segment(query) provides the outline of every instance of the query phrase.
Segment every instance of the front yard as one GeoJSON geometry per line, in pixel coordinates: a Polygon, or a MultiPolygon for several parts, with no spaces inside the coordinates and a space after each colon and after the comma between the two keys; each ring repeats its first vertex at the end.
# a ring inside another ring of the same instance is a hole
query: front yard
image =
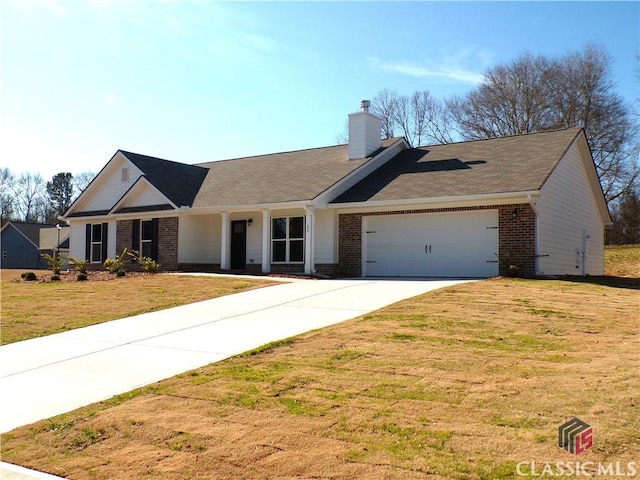
{"type": "Polygon", "coordinates": [[[2,460],[74,479],[130,479],[397,478],[469,479],[516,478],[518,462],[589,462],[594,472],[597,462],[628,462],[640,459],[640,384],[637,373],[640,360],[638,282],[611,286],[594,283],[552,280],[493,279],[432,292],[391,306],[361,318],[284,341],[158,383],[79,410],[15,430],[2,436],[2,460]],[[594,428],[594,447],[577,457],[557,447],[557,427],[575,415],[594,428]]]}
{"type": "Polygon", "coordinates": [[[45,281],[52,275],[47,271],[36,271],[36,276],[42,281],[26,282],[20,280],[22,270],[2,270],[0,276],[1,308],[0,313],[1,343],[5,344],[134,315],[159,310],[264,286],[274,283],[266,279],[237,279],[218,277],[199,277],[156,274],[131,274],[121,279],[103,272],[91,274],[89,282],[76,282],[74,272],[61,274],[71,278],[56,282],[45,281]]]}

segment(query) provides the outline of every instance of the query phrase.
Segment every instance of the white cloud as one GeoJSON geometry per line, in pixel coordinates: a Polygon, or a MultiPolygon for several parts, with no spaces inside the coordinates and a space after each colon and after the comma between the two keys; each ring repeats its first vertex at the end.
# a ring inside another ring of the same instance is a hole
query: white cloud
{"type": "Polygon", "coordinates": [[[483,81],[483,74],[460,67],[457,62],[451,61],[444,62],[440,65],[430,66],[406,62],[385,62],[375,58],[369,59],[373,67],[380,70],[402,74],[417,77],[428,77],[472,84],[477,85],[483,81]]]}

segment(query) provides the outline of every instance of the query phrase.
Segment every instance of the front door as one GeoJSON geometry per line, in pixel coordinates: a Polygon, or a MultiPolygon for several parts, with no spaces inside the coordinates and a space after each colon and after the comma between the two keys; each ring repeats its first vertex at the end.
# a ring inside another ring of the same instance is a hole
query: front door
{"type": "Polygon", "coordinates": [[[231,221],[231,261],[230,263],[231,269],[238,270],[244,270],[246,267],[246,240],[247,220],[231,221]]]}

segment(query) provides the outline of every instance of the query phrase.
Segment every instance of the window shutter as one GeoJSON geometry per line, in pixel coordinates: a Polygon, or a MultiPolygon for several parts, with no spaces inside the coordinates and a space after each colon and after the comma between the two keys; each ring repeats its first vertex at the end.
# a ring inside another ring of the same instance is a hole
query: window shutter
{"type": "Polygon", "coordinates": [[[158,261],[158,241],[159,223],[159,219],[155,217],[152,221],[152,245],[151,256],[153,260],[158,261]]]}
{"type": "Polygon", "coordinates": [[[139,252],[140,248],[139,242],[140,238],[140,220],[132,220],[132,250],[138,252],[139,252]]]}
{"type": "Polygon", "coordinates": [[[101,246],[102,250],[101,255],[102,253],[102,261],[106,260],[108,257],[108,223],[102,223],[102,244],[101,246]]]}
{"type": "Polygon", "coordinates": [[[90,262],[91,260],[91,229],[92,227],[90,223],[86,225],[85,250],[85,261],[90,262]]]}

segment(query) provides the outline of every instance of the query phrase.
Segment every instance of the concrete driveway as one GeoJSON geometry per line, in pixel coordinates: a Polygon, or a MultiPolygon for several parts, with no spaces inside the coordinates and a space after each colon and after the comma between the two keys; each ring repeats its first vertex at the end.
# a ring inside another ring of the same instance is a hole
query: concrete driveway
{"type": "Polygon", "coordinates": [[[0,431],[3,432],[87,405],[263,345],[269,342],[289,337],[347,320],[396,302],[435,289],[459,283],[466,280],[359,280],[298,280],[152,313],[145,314],[0,347],[0,431]]]}

